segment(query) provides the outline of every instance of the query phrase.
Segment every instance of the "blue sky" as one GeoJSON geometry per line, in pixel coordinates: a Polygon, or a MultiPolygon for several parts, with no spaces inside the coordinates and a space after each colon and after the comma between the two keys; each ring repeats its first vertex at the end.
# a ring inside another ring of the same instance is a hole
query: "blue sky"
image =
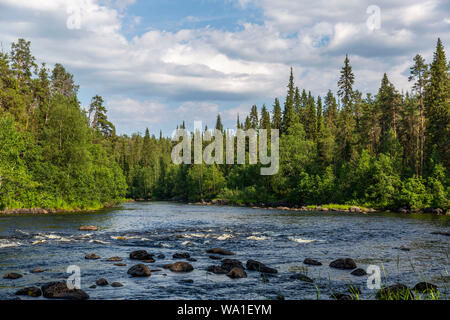
{"type": "Polygon", "coordinates": [[[183,119],[191,127],[194,120],[201,120],[210,127],[214,125],[216,115],[220,113],[227,127],[234,127],[237,114],[243,119],[254,103],[260,108],[265,103],[270,109],[276,96],[284,100],[290,67],[294,68],[296,84],[302,89],[310,90],[316,96],[325,94],[330,89],[336,92],[336,84],[345,55],[349,54],[356,78],[356,88],[365,93],[376,93],[384,72],[400,91],[410,90],[408,71],[415,54],[420,53],[430,62],[438,36],[447,47],[450,40],[450,2],[442,0],[380,0],[376,2],[355,0],[301,0],[297,1],[287,0],[149,0],[0,0],[0,40],[5,48],[21,37],[31,41],[33,53],[40,62],[45,61],[50,66],[61,62],[73,75],[80,88],[80,99],[84,107],[88,106],[91,97],[98,94],[104,97],[111,119],[120,133],[144,132],[147,126],[156,135],[161,128],[167,136],[183,119]],[[378,17],[380,25],[374,29],[373,17],[378,17]],[[372,11],[374,3],[380,12],[378,16],[372,11]]]}

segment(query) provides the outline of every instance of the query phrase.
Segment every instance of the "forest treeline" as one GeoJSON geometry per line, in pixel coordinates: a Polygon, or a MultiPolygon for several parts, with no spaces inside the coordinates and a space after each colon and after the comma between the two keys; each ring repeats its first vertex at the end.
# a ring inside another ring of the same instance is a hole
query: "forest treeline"
{"type": "MultiPolygon", "coordinates": [[[[443,44],[438,40],[432,61],[428,63],[418,54],[411,61],[410,75],[411,91],[400,93],[384,73],[377,94],[364,94],[356,89],[354,74],[347,55],[341,70],[336,95],[330,90],[324,97],[314,96],[309,91],[296,87],[292,68],[288,83],[286,97],[281,101],[276,98],[271,109],[264,105],[260,110],[254,105],[243,122],[237,117],[236,129],[280,129],[280,171],[274,176],[260,176],[261,165],[205,165],[173,164],[171,160],[172,147],[177,143],[161,135],[157,137],[146,130],[144,134],[116,135],[114,125],[108,120],[103,99],[96,95],[85,111],[77,99],[77,89],[72,76],[58,63],[50,72],[45,65],[38,67],[30,51],[30,43],[20,38],[12,47],[10,54],[0,54],[0,207],[39,207],[50,208],[73,207],[87,208],[120,202],[125,198],[142,199],[172,199],[188,201],[223,199],[235,203],[285,203],[293,205],[327,204],[351,204],[381,208],[417,208],[432,207],[449,208],[450,184],[448,173],[450,162],[450,64],[446,58],[443,44]]],[[[215,127],[227,134],[219,114],[215,127]]]]}

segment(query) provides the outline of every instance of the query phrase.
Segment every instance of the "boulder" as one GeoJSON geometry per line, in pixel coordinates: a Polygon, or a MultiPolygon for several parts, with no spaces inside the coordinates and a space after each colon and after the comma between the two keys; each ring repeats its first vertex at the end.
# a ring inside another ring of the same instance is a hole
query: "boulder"
{"type": "Polygon", "coordinates": [[[4,279],[18,279],[24,277],[21,274],[12,272],[13,273],[8,273],[3,276],[4,279]]]}
{"type": "Polygon", "coordinates": [[[227,276],[233,279],[240,278],[246,278],[247,276],[247,275],[243,268],[239,267],[234,267],[226,274],[227,276]]]}
{"type": "Polygon", "coordinates": [[[96,282],[96,285],[101,286],[107,286],[109,284],[107,280],[104,278],[100,278],[102,279],[98,279],[96,282]]]}
{"type": "Polygon", "coordinates": [[[36,287],[27,287],[17,291],[15,294],[18,295],[23,295],[33,297],[38,297],[42,295],[42,292],[40,288],[36,287]]]}
{"type": "Polygon", "coordinates": [[[156,257],[159,259],[165,259],[165,255],[164,254],[160,254],[156,257]]]}
{"type": "Polygon", "coordinates": [[[413,293],[406,285],[398,283],[398,284],[393,285],[380,290],[377,292],[376,297],[377,300],[414,300],[414,295],[413,293]]]}
{"type": "Polygon", "coordinates": [[[246,264],[246,266],[247,270],[251,270],[258,271],[264,273],[269,273],[274,274],[272,273],[277,273],[277,270],[273,268],[268,267],[262,263],[254,260],[248,260],[246,264]]]}
{"type": "Polygon", "coordinates": [[[431,283],[423,282],[419,282],[421,283],[417,283],[413,288],[413,291],[416,291],[421,293],[433,291],[433,292],[437,292],[437,286],[431,283]]]}
{"type": "Polygon", "coordinates": [[[307,265],[320,266],[322,265],[322,263],[316,260],[309,258],[307,258],[302,262],[307,265]]]}
{"type": "Polygon", "coordinates": [[[364,269],[360,268],[356,269],[351,272],[351,275],[358,276],[363,276],[367,275],[366,271],[364,269]]]}
{"type": "Polygon", "coordinates": [[[36,268],[35,268],[29,271],[32,273],[40,273],[44,272],[44,270],[38,267],[36,268]]]}
{"type": "Polygon", "coordinates": [[[349,270],[358,268],[354,260],[350,258],[341,258],[331,262],[329,266],[333,268],[340,269],[349,269],[349,270]]]}
{"type": "Polygon", "coordinates": [[[112,284],[111,282],[111,287],[115,287],[115,288],[119,287],[123,287],[123,284],[122,284],[118,282],[113,282],[112,284]]]}
{"type": "Polygon", "coordinates": [[[222,258],[218,256],[213,255],[209,255],[209,258],[213,260],[221,260],[222,258]]]}
{"type": "Polygon", "coordinates": [[[92,260],[100,259],[100,256],[96,254],[87,254],[85,257],[85,259],[92,260]]]}
{"type": "Polygon", "coordinates": [[[172,264],[169,269],[173,272],[190,272],[194,269],[192,265],[186,262],[177,262],[173,264],[172,264]]]}
{"type": "Polygon", "coordinates": [[[149,254],[146,250],[138,250],[130,253],[130,259],[135,260],[152,260],[154,255],[153,254],[149,254]]]}
{"type": "Polygon", "coordinates": [[[234,255],[234,253],[230,251],[222,249],[223,248],[212,248],[214,249],[209,249],[205,252],[212,254],[229,255],[234,255]]]}
{"type": "Polygon", "coordinates": [[[186,259],[190,258],[190,254],[188,253],[176,253],[174,254],[173,255],[173,259],[186,259]]]}
{"type": "Polygon", "coordinates": [[[42,293],[45,298],[56,299],[82,300],[89,299],[89,295],[84,292],[83,290],[79,289],[69,289],[65,282],[52,282],[45,284],[41,287],[42,293]]]}
{"type": "Polygon", "coordinates": [[[83,226],[79,227],[79,231],[98,231],[98,227],[91,225],[85,225],[87,226],[83,226]]]}
{"type": "Polygon", "coordinates": [[[129,269],[127,273],[131,275],[133,277],[148,277],[151,275],[151,271],[150,270],[146,265],[142,264],[137,264],[129,269]]]}
{"type": "Polygon", "coordinates": [[[244,269],[243,268],[242,262],[238,261],[240,260],[232,259],[224,259],[223,261],[222,259],[222,264],[220,267],[223,269],[228,271],[228,272],[235,267],[244,269]]]}
{"type": "Polygon", "coordinates": [[[123,263],[116,263],[113,265],[123,267],[127,265],[123,263]]]}

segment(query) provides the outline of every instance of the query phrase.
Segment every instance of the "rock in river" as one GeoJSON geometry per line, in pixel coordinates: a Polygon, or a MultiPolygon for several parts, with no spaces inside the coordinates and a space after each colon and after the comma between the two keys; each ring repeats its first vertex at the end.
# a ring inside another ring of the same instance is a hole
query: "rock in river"
{"type": "Polygon", "coordinates": [[[235,267],[244,269],[243,268],[242,262],[238,261],[240,260],[232,259],[225,259],[221,261],[223,262],[222,263],[221,268],[229,272],[230,271],[235,267]]]}
{"type": "Polygon", "coordinates": [[[246,264],[246,268],[249,270],[260,271],[258,272],[267,273],[277,273],[277,270],[273,268],[268,267],[262,263],[254,260],[248,260],[246,264]]]}
{"type": "Polygon", "coordinates": [[[101,259],[99,258],[101,257],[96,254],[87,254],[85,257],[85,259],[92,260],[101,259]]]}
{"type": "Polygon", "coordinates": [[[366,271],[364,269],[360,268],[358,268],[351,272],[351,275],[358,276],[363,276],[367,275],[366,271]]]}
{"type": "Polygon", "coordinates": [[[123,287],[123,284],[122,284],[118,282],[113,282],[111,285],[111,287],[115,287],[115,288],[119,287],[123,287]]]}
{"type": "Polygon", "coordinates": [[[380,290],[377,292],[376,297],[377,300],[414,300],[414,295],[413,293],[406,285],[398,283],[398,284],[393,285],[380,290]]]}
{"type": "Polygon", "coordinates": [[[322,263],[316,260],[309,258],[307,258],[302,262],[307,265],[320,266],[322,265],[322,263]]]}
{"type": "Polygon", "coordinates": [[[24,277],[21,274],[12,272],[13,273],[8,273],[3,276],[4,279],[18,279],[24,277]]]}
{"type": "Polygon", "coordinates": [[[81,226],[79,229],[79,231],[98,231],[98,227],[91,225],[87,225],[85,226],[81,226]]]}
{"type": "Polygon", "coordinates": [[[419,282],[421,283],[417,283],[413,288],[413,290],[421,293],[433,291],[433,292],[437,292],[437,286],[431,283],[423,282],[419,282]]]}
{"type": "Polygon", "coordinates": [[[32,273],[41,273],[45,271],[41,268],[37,267],[38,268],[35,268],[29,271],[32,273]]]}
{"type": "Polygon", "coordinates": [[[27,287],[17,291],[15,294],[18,295],[23,295],[33,297],[38,297],[42,295],[42,292],[40,288],[36,287],[27,287]]]}
{"type": "Polygon", "coordinates": [[[133,277],[148,277],[151,275],[151,271],[150,270],[146,265],[142,264],[137,264],[129,269],[127,273],[131,275],[133,277]]]}
{"type": "Polygon", "coordinates": [[[122,261],[122,258],[121,258],[117,256],[113,257],[110,258],[106,260],[108,261],[111,262],[117,262],[122,261]]]}
{"type": "Polygon", "coordinates": [[[354,260],[350,258],[341,258],[331,262],[329,266],[333,268],[342,269],[349,269],[349,270],[358,268],[354,260]]]}
{"type": "Polygon", "coordinates": [[[173,259],[186,259],[190,258],[190,254],[188,253],[176,253],[174,254],[173,255],[173,259]]]}
{"type": "Polygon", "coordinates": [[[146,250],[138,250],[130,253],[130,259],[137,260],[153,260],[153,254],[149,254],[146,250]]]}
{"type": "Polygon", "coordinates": [[[186,262],[177,262],[173,264],[168,268],[173,272],[190,272],[194,269],[192,265],[186,262]]]}
{"type": "Polygon", "coordinates": [[[234,267],[226,274],[227,276],[233,279],[238,278],[246,278],[247,276],[247,275],[243,268],[239,267],[234,267]]]}
{"type": "Polygon", "coordinates": [[[216,274],[226,274],[230,271],[224,269],[219,266],[216,266],[212,265],[208,267],[207,267],[206,271],[216,274]]]}
{"type": "Polygon", "coordinates": [[[65,282],[49,282],[51,283],[44,284],[41,288],[43,296],[47,298],[54,299],[63,299],[78,300],[82,300],[89,299],[89,295],[84,292],[83,290],[79,289],[69,289],[65,282]]]}
{"type": "Polygon", "coordinates": [[[209,249],[205,252],[212,254],[229,255],[234,255],[234,253],[230,251],[220,248],[212,248],[214,249],[209,249]]]}
{"type": "Polygon", "coordinates": [[[102,279],[98,279],[96,282],[96,285],[101,286],[107,286],[109,284],[107,280],[104,278],[100,278],[102,279]]]}

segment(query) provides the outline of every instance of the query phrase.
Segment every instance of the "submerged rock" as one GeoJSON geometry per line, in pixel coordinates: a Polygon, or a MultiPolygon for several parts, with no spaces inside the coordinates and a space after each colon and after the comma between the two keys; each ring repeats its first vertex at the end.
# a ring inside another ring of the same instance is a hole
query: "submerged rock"
{"type": "Polygon", "coordinates": [[[190,272],[194,270],[193,266],[190,264],[186,262],[177,262],[173,264],[168,268],[173,272],[190,272]]]}
{"type": "Polygon", "coordinates": [[[127,273],[131,275],[133,277],[148,277],[151,275],[151,271],[150,270],[146,265],[142,264],[137,264],[129,269],[127,273]]]}
{"type": "Polygon", "coordinates": [[[165,259],[165,255],[164,254],[160,254],[156,257],[159,259],[165,259]]]}
{"type": "Polygon", "coordinates": [[[36,287],[27,287],[22,289],[21,289],[16,292],[15,295],[23,295],[33,297],[38,297],[42,295],[42,292],[40,288],[36,287]]]}
{"type": "Polygon", "coordinates": [[[13,273],[8,273],[3,276],[4,279],[14,279],[12,280],[18,279],[24,277],[21,274],[12,272],[13,273]]]}
{"type": "Polygon", "coordinates": [[[248,260],[246,264],[246,266],[247,270],[260,271],[258,272],[267,273],[271,273],[271,274],[279,272],[276,269],[268,267],[262,263],[254,260],[248,260]]]}
{"type": "Polygon", "coordinates": [[[35,268],[29,271],[32,273],[40,273],[44,272],[44,270],[38,267],[36,268],[35,268]]]}
{"type": "Polygon", "coordinates": [[[210,249],[206,250],[206,252],[212,254],[229,255],[234,255],[234,253],[230,251],[220,248],[212,248],[214,249],[210,249]]]}
{"type": "Polygon", "coordinates": [[[42,293],[44,297],[52,299],[63,299],[78,300],[82,300],[89,299],[89,295],[84,292],[83,290],[79,289],[69,289],[65,282],[50,282],[45,284],[41,287],[42,293]]]}
{"type": "Polygon", "coordinates": [[[247,275],[243,268],[239,267],[234,267],[226,274],[227,276],[233,279],[240,278],[246,278],[247,276],[247,275]]]}
{"type": "Polygon", "coordinates": [[[218,256],[213,255],[209,255],[209,258],[213,260],[221,260],[222,258],[218,256]]]}
{"type": "Polygon", "coordinates": [[[314,281],[314,280],[303,274],[298,273],[293,275],[292,276],[291,274],[290,279],[304,281],[302,282],[313,283],[314,281]]]}
{"type": "Polygon", "coordinates": [[[113,265],[122,267],[127,266],[125,263],[116,263],[113,265]]]}
{"type": "Polygon", "coordinates": [[[130,253],[130,259],[135,260],[154,260],[153,257],[154,256],[153,254],[149,254],[146,250],[138,250],[130,253]]]}
{"type": "Polygon", "coordinates": [[[322,265],[322,263],[316,260],[309,258],[307,258],[302,262],[307,265],[320,266],[322,265]]]}
{"type": "Polygon", "coordinates": [[[333,268],[340,269],[356,269],[357,267],[357,266],[354,260],[350,258],[341,258],[331,262],[329,266],[333,268]]]}

